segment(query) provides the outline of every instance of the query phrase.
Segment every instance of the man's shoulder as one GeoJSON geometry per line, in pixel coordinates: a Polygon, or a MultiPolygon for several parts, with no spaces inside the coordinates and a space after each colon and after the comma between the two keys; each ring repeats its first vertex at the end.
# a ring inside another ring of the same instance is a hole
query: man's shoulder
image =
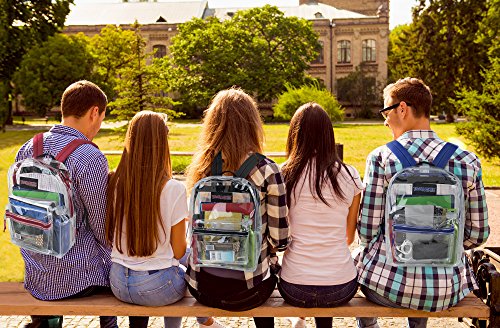
{"type": "Polygon", "coordinates": [[[454,155],[453,159],[456,161],[462,162],[462,163],[474,166],[481,166],[480,160],[476,154],[470,151],[458,147],[455,152],[454,155]]]}

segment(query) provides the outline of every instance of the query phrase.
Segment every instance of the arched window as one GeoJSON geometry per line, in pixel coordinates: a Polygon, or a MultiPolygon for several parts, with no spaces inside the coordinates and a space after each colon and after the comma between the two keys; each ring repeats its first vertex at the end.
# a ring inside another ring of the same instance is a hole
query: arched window
{"type": "Polygon", "coordinates": [[[312,61],[312,64],[323,64],[324,62],[324,43],[323,41],[319,41],[320,45],[320,49],[317,51],[319,52],[318,55],[314,61],[312,61]]]}
{"type": "Polygon", "coordinates": [[[376,41],[372,39],[367,39],[369,40],[363,40],[362,43],[362,61],[365,62],[375,62],[376,60],[376,41]]]}
{"type": "Polygon", "coordinates": [[[351,42],[347,40],[342,40],[337,42],[337,48],[338,52],[337,61],[339,63],[350,63],[351,61],[351,42]]]}
{"type": "Polygon", "coordinates": [[[164,45],[154,45],[153,47],[154,53],[154,57],[157,58],[161,58],[165,57],[167,53],[166,50],[166,46],[164,45]]]}

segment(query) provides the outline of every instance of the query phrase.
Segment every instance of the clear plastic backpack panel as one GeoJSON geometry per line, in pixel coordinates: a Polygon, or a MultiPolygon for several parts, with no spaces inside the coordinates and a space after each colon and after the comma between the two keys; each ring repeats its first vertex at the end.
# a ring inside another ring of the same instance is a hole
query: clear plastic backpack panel
{"type": "Polygon", "coordinates": [[[192,260],[195,266],[217,267],[245,271],[255,271],[262,239],[261,234],[260,195],[253,185],[245,179],[233,177],[209,177],[199,181],[193,189],[190,210],[191,219],[190,223],[191,245],[193,252],[192,260]]]}
{"type": "Polygon", "coordinates": [[[22,248],[38,253],[51,255],[60,258],[74,245],[76,232],[76,216],[73,206],[72,193],[69,181],[69,173],[63,164],[51,158],[46,157],[42,159],[27,159],[16,163],[10,167],[8,174],[9,200],[5,217],[8,222],[12,242],[22,248]]]}
{"type": "Polygon", "coordinates": [[[387,193],[386,206],[386,245],[388,262],[396,265],[419,266],[427,265],[444,266],[454,266],[461,261],[463,250],[464,207],[461,181],[455,176],[440,168],[418,166],[405,169],[397,173],[390,182],[387,193]]]}

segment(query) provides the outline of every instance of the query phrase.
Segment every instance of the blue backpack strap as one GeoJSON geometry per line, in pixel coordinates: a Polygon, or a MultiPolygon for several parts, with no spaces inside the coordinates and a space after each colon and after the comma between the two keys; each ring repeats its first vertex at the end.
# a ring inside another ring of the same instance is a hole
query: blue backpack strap
{"type": "Polygon", "coordinates": [[[458,147],[458,146],[452,143],[447,142],[438,154],[433,161],[433,165],[437,167],[442,168],[444,169],[451,157],[455,152],[458,147]]]}
{"type": "Polygon", "coordinates": [[[212,163],[211,168],[211,173],[210,175],[214,176],[218,176],[222,175],[222,165],[223,167],[222,155],[220,151],[215,157],[212,163]]]}
{"type": "Polygon", "coordinates": [[[402,145],[396,140],[387,143],[387,146],[394,154],[402,164],[404,169],[405,168],[417,165],[416,164],[416,162],[403,145],[402,145]]]}
{"type": "Polygon", "coordinates": [[[246,178],[251,171],[261,160],[265,158],[265,156],[259,153],[254,153],[244,162],[236,172],[235,175],[237,177],[246,178]]]}

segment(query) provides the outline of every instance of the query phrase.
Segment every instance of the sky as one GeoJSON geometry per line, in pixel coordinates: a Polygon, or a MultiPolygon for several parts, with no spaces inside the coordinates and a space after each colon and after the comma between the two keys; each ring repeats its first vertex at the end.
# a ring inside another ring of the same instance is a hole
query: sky
{"type": "MultiPolygon", "coordinates": [[[[391,29],[397,25],[409,23],[411,22],[411,7],[416,4],[416,0],[390,0],[390,15],[389,28],[391,29]]],[[[222,0],[208,0],[211,7],[242,7],[255,6],[261,6],[267,3],[278,6],[283,6],[290,5],[294,3],[298,4],[298,0],[222,0]]],[[[111,3],[122,2],[119,0],[75,0],[75,4],[94,3],[111,3]]],[[[172,1],[190,1],[188,0],[169,0],[172,1]]]]}

